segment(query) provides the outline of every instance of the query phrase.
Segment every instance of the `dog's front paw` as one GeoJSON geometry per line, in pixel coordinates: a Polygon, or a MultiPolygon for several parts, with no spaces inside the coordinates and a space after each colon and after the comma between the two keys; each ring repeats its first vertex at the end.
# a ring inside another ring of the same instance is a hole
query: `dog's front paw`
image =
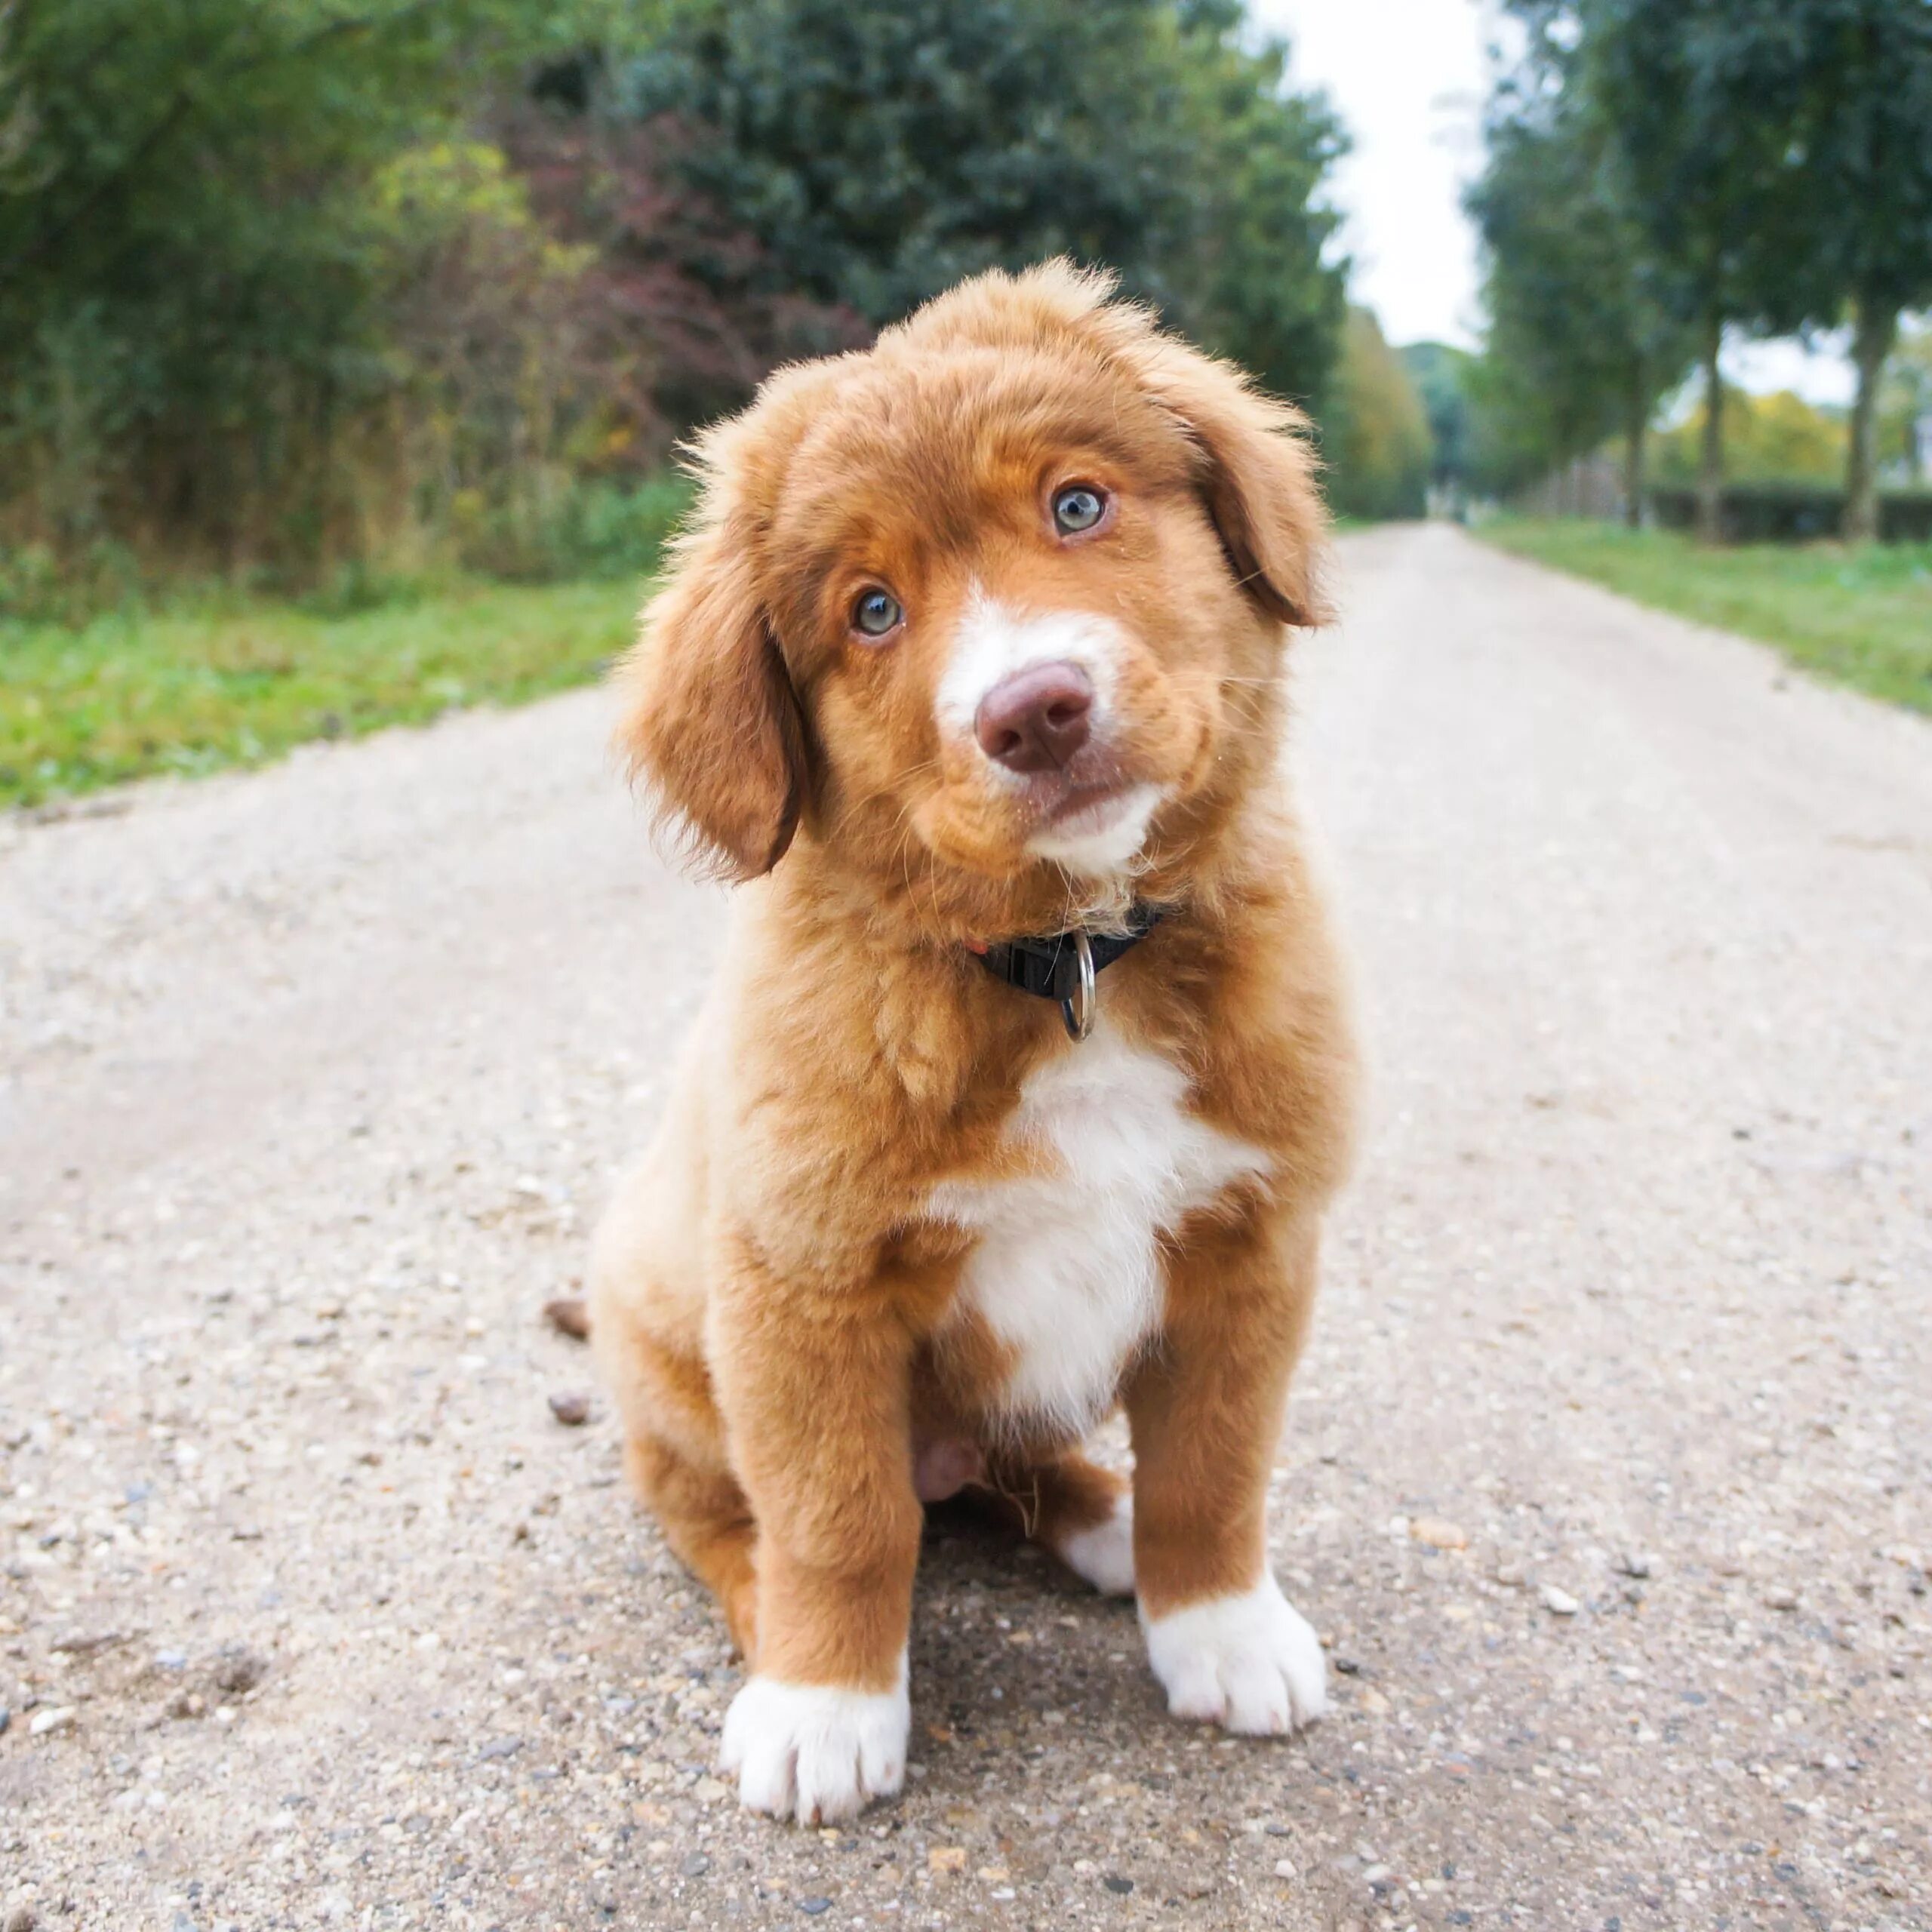
{"type": "Polygon", "coordinates": [[[891,1692],[877,1694],[829,1687],[795,1685],[758,1675],[750,1678],[735,1697],[725,1718],[721,1753],[721,1768],[737,1777],[741,1802],[750,1808],[806,1824],[828,1823],[854,1818],[872,1799],[896,1795],[903,1784],[909,1717],[906,1663],[902,1657],[897,1684],[891,1692]]]}
{"type": "Polygon", "coordinates": [[[1283,1734],[1316,1720],[1326,1709],[1325,1666],[1316,1632],[1283,1596],[1272,1574],[1265,1571],[1260,1583],[1248,1592],[1198,1603],[1158,1618],[1143,1618],[1151,1666],[1167,1694],[1174,1716],[1218,1723],[1229,1730],[1244,1734],[1283,1734]]]}

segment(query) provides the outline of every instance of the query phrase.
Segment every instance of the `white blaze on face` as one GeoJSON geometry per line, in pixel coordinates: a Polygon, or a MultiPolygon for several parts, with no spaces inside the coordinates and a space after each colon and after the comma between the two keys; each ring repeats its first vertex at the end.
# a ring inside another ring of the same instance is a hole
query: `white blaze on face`
{"type": "MultiPolygon", "coordinates": [[[[1084,670],[1094,686],[1091,739],[1103,746],[1115,728],[1118,668],[1129,644],[1127,634],[1112,618],[1077,609],[1022,614],[989,596],[977,585],[970,592],[937,697],[937,721],[945,734],[974,744],[977,715],[986,697],[1006,678],[1037,665],[1069,662],[1084,670]]],[[[1028,841],[1028,851],[1089,875],[1103,875],[1124,869],[1138,854],[1161,795],[1158,787],[1135,785],[1041,831],[1028,841]]],[[[985,766],[996,780],[1019,788],[1029,781],[987,758],[985,766]]]]}

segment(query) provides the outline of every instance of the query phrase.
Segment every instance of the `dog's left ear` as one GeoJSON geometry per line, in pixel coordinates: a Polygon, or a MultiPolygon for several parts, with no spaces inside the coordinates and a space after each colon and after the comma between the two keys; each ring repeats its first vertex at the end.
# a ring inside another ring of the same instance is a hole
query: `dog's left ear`
{"type": "Polygon", "coordinates": [[[1321,625],[1333,617],[1319,580],[1327,544],[1327,518],[1315,478],[1316,462],[1307,438],[1308,422],[1298,410],[1258,390],[1241,371],[1177,340],[1148,330],[1121,346],[1144,388],[1180,420],[1199,453],[1201,494],[1238,582],[1263,610],[1284,623],[1300,627],[1321,625]]]}

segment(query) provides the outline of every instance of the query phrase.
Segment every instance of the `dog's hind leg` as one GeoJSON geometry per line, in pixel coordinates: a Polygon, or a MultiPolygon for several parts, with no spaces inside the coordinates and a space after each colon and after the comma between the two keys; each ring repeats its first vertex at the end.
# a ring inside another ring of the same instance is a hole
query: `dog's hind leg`
{"type": "Polygon", "coordinates": [[[703,1467],[657,1435],[627,1435],[625,1448],[626,1468],[641,1500],[657,1517],[669,1548],[718,1600],[733,1641],[749,1666],[755,1653],[755,1524],[747,1501],[734,1478],[723,1466],[703,1467]]]}
{"type": "Polygon", "coordinates": [[[1030,1457],[995,1452],[987,1458],[985,1486],[974,1494],[1103,1594],[1131,1596],[1134,1591],[1132,1501],[1130,1478],[1094,1462],[1077,1449],[1030,1457]]]}
{"type": "Polygon", "coordinates": [[[596,1280],[590,1336],[624,1424],[626,1470],[641,1500],[657,1518],[671,1550],[717,1598],[735,1644],[749,1661],[755,1643],[755,1519],[731,1467],[708,1371],[701,1359],[669,1339],[624,1291],[628,1281],[611,1270],[596,1280]]]}

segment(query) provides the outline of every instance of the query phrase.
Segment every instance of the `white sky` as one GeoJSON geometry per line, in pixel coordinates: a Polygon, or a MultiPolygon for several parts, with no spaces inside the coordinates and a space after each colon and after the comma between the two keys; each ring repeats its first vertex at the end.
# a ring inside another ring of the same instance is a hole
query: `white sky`
{"type": "MultiPolygon", "coordinates": [[[[1375,309],[1387,337],[1398,344],[1429,338],[1475,348],[1482,328],[1474,232],[1460,205],[1461,189],[1481,167],[1481,113],[1489,85],[1488,51],[1497,14],[1491,0],[1248,0],[1257,25],[1291,40],[1294,84],[1325,89],[1353,137],[1354,149],[1335,177],[1334,202],[1347,216],[1340,242],[1354,260],[1352,298],[1375,309]]],[[[1794,340],[1733,345],[1724,357],[1727,376],[1755,390],[1793,387],[1815,401],[1848,401],[1852,374],[1842,352],[1810,353],[1794,340]]]]}

